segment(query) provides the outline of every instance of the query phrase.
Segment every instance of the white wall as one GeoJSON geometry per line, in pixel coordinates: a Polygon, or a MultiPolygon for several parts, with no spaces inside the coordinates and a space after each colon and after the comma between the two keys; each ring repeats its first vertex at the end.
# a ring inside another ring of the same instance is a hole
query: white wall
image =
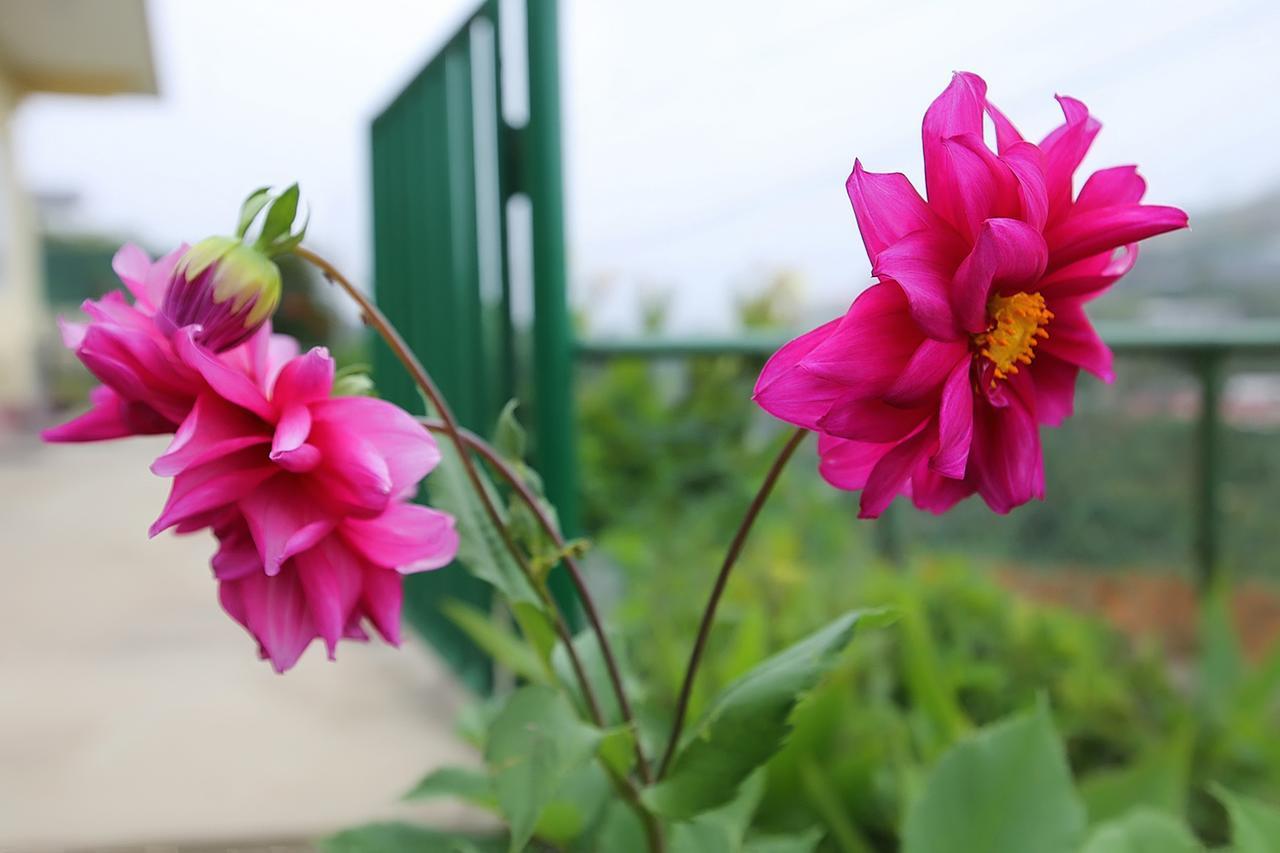
{"type": "Polygon", "coordinates": [[[37,358],[38,342],[45,337],[46,315],[40,295],[40,269],[38,236],[31,203],[17,182],[10,128],[10,119],[19,96],[0,66],[0,429],[7,415],[28,413],[40,403],[37,358]]]}

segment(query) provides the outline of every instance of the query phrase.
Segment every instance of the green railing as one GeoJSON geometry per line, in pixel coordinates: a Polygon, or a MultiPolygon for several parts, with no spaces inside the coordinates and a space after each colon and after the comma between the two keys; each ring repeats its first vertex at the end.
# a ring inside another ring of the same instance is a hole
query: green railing
{"type": "MultiPolygon", "coordinates": [[[[1194,477],[1194,518],[1193,559],[1198,581],[1202,588],[1209,586],[1219,572],[1222,525],[1219,503],[1222,443],[1221,432],[1221,398],[1226,374],[1233,360],[1256,358],[1274,359],[1280,352],[1280,322],[1246,322],[1223,329],[1173,329],[1130,324],[1099,324],[1099,332],[1117,354],[1150,356],[1181,365],[1195,377],[1199,385],[1201,403],[1197,428],[1194,477]]],[[[683,359],[729,355],[768,357],[789,338],[781,335],[756,335],[725,338],[666,338],[660,337],[578,341],[575,354],[583,362],[625,357],[650,360],[683,359]]],[[[881,547],[893,557],[900,553],[901,544],[891,535],[881,538],[881,547]]]]}

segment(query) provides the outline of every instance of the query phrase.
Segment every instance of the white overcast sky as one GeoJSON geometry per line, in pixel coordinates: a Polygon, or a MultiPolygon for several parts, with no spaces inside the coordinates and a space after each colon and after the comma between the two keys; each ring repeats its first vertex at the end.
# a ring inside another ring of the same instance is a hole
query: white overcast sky
{"type": "MultiPolygon", "coordinates": [[[[565,0],[562,5],[564,107],[570,255],[576,297],[595,291],[600,328],[629,325],[640,289],[669,289],[675,294],[674,322],[683,329],[724,330],[732,296],[773,269],[802,273],[807,303],[826,306],[848,300],[865,282],[867,267],[842,185],[856,155],[872,170],[921,174],[918,134],[922,111],[958,68],[984,75],[994,101],[1034,138],[1058,121],[1055,91],[1080,97],[1105,124],[1086,167],[1138,162],[1150,183],[1149,199],[1201,211],[1242,202],[1280,185],[1280,4],[1270,0],[1130,2],[1126,0],[851,2],[847,0],[565,0]]],[[[81,226],[161,247],[229,228],[242,195],[260,184],[300,180],[313,208],[311,235],[364,279],[369,271],[368,123],[425,59],[470,2],[153,0],[149,7],[161,96],[101,99],[37,96],[21,106],[15,125],[20,170],[36,192],[76,193],[81,226]]]]}

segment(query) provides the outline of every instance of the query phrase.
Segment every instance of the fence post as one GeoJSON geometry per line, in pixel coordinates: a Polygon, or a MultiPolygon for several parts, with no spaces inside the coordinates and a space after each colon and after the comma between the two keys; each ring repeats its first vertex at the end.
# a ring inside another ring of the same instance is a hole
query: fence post
{"type": "MultiPolygon", "coordinates": [[[[525,133],[524,180],[532,211],[533,323],[535,456],[544,480],[548,498],[556,509],[565,536],[579,535],[579,519],[573,386],[573,332],[567,297],[561,144],[558,9],[557,0],[527,0],[526,9],[529,115],[525,133]]],[[[551,578],[552,587],[562,605],[575,601],[563,571],[556,571],[551,578]]]]}
{"type": "Polygon", "coordinates": [[[1224,353],[1217,349],[1205,349],[1196,354],[1195,365],[1200,384],[1201,407],[1196,442],[1197,463],[1195,468],[1196,484],[1195,559],[1196,581],[1202,593],[1209,590],[1216,580],[1220,568],[1219,539],[1220,518],[1219,509],[1219,483],[1222,458],[1221,443],[1221,401],[1223,386],[1223,369],[1224,353]]]}

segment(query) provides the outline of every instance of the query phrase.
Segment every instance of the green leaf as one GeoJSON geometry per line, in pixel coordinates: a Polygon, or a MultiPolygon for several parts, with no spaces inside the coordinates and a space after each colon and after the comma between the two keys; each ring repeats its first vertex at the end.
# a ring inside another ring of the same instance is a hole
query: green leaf
{"type": "Polygon", "coordinates": [[[763,771],[757,771],[747,778],[739,788],[736,798],[724,806],[704,813],[689,821],[678,823],[670,828],[670,853],[741,853],[745,836],[764,790],[763,771]]]}
{"type": "Polygon", "coordinates": [[[318,846],[323,853],[498,853],[504,849],[501,843],[493,839],[471,838],[463,835],[441,832],[400,822],[383,822],[370,824],[343,831],[321,840],[318,846]]]}
{"type": "Polygon", "coordinates": [[[1085,804],[1091,825],[1096,825],[1119,817],[1141,806],[1177,817],[1183,816],[1191,761],[1192,732],[1188,727],[1170,739],[1153,747],[1131,765],[1096,772],[1083,779],[1079,786],[1080,795],[1085,804]]]}
{"type": "Polygon", "coordinates": [[[494,447],[505,459],[511,462],[524,462],[527,452],[527,433],[518,420],[515,413],[518,406],[518,401],[513,399],[508,401],[500,413],[494,435],[494,447]]]}
{"type": "Polygon", "coordinates": [[[559,640],[554,627],[545,611],[525,603],[516,603],[511,605],[512,613],[526,640],[533,648],[545,665],[550,667],[552,652],[559,640]]]}
{"type": "MultiPolygon", "coordinates": [[[[573,637],[573,644],[602,715],[605,725],[619,725],[622,721],[622,716],[603,655],[602,651],[594,633],[590,630],[584,630],[573,637]]],[[[552,666],[560,681],[571,694],[576,706],[586,717],[587,707],[581,687],[563,642],[557,641],[551,657],[552,666]]],[[[621,645],[616,637],[610,637],[616,656],[620,655],[621,645]]],[[[622,669],[624,682],[626,678],[625,661],[619,659],[618,664],[622,669]]]]}
{"type": "Polygon", "coordinates": [[[1229,814],[1232,830],[1232,853],[1280,853],[1280,808],[1259,800],[1237,794],[1215,783],[1210,787],[1215,797],[1221,801],[1229,814]]]}
{"type": "Polygon", "coordinates": [[[496,803],[490,778],[484,771],[460,767],[443,767],[429,773],[404,795],[404,800],[418,800],[442,797],[452,797],[491,809],[495,807],[496,803]]]}
{"type": "Polygon", "coordinates": [[[945,752],[929,775],[920,796],[908,807],[903,835],[903,853],[1026,853],[1073,853],[1078,850],[1085,831],[1085,810],[1074,792],[1065,754],[1046,707],[1042,705],[1033,712],[1017,716],[982,729],[945,752]]]}
{"type": "Polygon", "coordinates": [[[441,605],[441,611],[478,646],[496,661],[527,681],[538,683],[549,683],[548,672],[538,654],[519,637],[498,625],[490,615],[464,602],[457,600],[450,600],[441,605]]]}
{"type": "Polygon", "coordinates": [[[549,687],[526,686],[513,693],[491,727],[485,752],[500,810],[509,822],[511,834],[510,851],[521,850],[531,837],[540,816],[570,772],[590,759],[602,736],[599,731],[581,722],[561,695],[549,687]]]}
{"type": "Polygon", "coordinates": [[[820,829],[814,828],[801,833],[782,835],[759,835],[748,838],[742,849],[744,853],[813,853],[824,836],[820,829]]]}
{"type": "Polygon", "coordinates": [[[1124,817],[1102,824],[1090,836],[1081,853],[1203,853],[1203,847],[1182,821],[1161,813],[1139,808],[1124,817]]]}
{"type": "MultiPolygon", "coordinates": [[[[473,490],[470,480],[454,442],[445,435],[437,441],[442,460],[428,478],[427,485],[434,506],[454,515],[459,538],[458,559],[470,573],[493,586],[512,604],[526,604],[540,611],[544,610],[541,599],[507,548],[500,533],[490,519],[479,497],[473,490]]],[[[501,502],[483,470],[477,470],[481,483],[501,513],[501,502]]]]}
{"type": "Polygon", "coordinates": [[[269,207],[259,236],[255,244],[258,249],[265,250],[288,233],[296,217],[300,193],[298,184],[294,183],[278,196],[269,207]]]}
{"type": "Polygon", "coordinates": [[[598,754],[607,767],[618,775],[624,777],[629,774],[636,758],[636,734],[632,726],[618,726],[607,731],[599,745],[598,754]]]}
{"type": "Polygon", "coordinates": [[[733,800],[741,781],[778,751],[790,729],[789,718],[800,698],[832,667],[851,638],[857,621],[867,615],[855,610],[757,666],[724,689],[691,732],[672,763],[668,777],[644,793],[646,803],[656,812],[677,819],[688,818],[733,800]]]}
{"type": "Polygon", "coordinates": [[[237,228],[235,233],[238,238],[243,238],[253,221],[270,200],[270,186],[264,186],[255,190],[247,196],[241,207],[237,228]]]}

